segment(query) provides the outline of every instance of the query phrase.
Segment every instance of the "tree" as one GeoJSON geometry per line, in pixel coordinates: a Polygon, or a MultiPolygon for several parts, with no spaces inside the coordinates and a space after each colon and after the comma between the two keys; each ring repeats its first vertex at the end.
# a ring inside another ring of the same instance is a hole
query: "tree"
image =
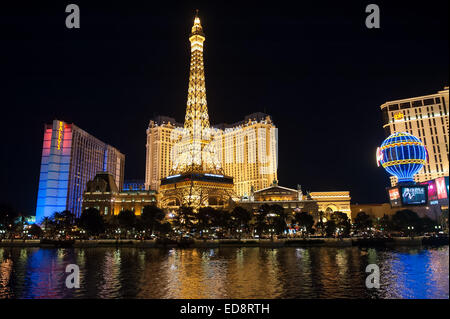
{"type": "Polygon", "coordinates": [[[383,217],[380,218],[378,222],[378,226],[379,230],[384,231],[392,231],[393,229],[393,225],[391,219],[388,215],[384,214],[383,217]]]}
{"type": "Polygon", "coordinates": [[[52,216],[51,218],[53,222],[55,232],[59,232],[63,231],[66,233],[70,233],[73,226],[75,222],[75,215],[68,210],[65,210],[61,212],[55,212],[52,216]]]}
{"type": "Polygon", "coordinates": [[[442,210],[442,214],[440,218],[440,222],[443,227],[444,230],[448,231],[449,225],[449,209],[447,208],[442,210]]]}
{"type": "Polygon", "coordinates": [[[334,220],[328,220],[325,224],[325,230],[327,237],[331,237],[335,235],[336,231],[336,224],[334,220]]]}
{"type": "Polygon", "coordinates": [[[33,224],[29,227],[28,232],[28,234],[34,237],[41,237],[43,233],[42,229],[37,224],[33,224]]]}
{"type": "Polygon", "coordinates": [[[233,226],[232,224],[232,220],[231,215],[228,211],[224,210],[217,210],[212,222],[212,225],[219,228],[220,230],[219,235],[220,237],[224,237],[224,233],[228,233],[233,226]]]}
{"type": "Polygon", "coordinates": [[[342,231],[342,236],[346,237],[350,234],[351,224],[347,214],[340,212],[336,211],[338,212],[334,212],[331,216],[331,220],[333,220],[334,221],[336,226],[339,230],[339,232],[342,231]]]}
{"type": "Polygon", "coordinates": [[[260,239],[265,230],[269,227],[267,223],[266,218],[270,211],[270,207],[268,204],[264,204],[259,207],[259,208],[256,215],[256,222],[255,227],[260,239]]]}
{"type": "Polygon", "coordinates": [[[47,237],[55,236],[53,235],[56,233],[55,224],[52,218],[47,216],[43,218],[41,224],[43,226],[44,234],[47,237]]]}
{"type": "Polygon", "coordinates": [[[144,228],[148,230],[150,235],[152,235],[154,230],[158,229],[158,228],[164,219],[165,217],[163,210],[154,205],[148,205],[143,208],[143,211],[141,215],[140,220],[144,228]]]}
{"type": "Polygon", "coordinates": [[[238,236],[240,240],[242,233],[242,229],[243,229],[247,232],[249,232],[250,225],[250,221],[252,220],[253,215],[251,212],[244,208],[240,206],[236,206],[232,211],[231,214],[236,230],[238,230],[238,236]]]}
{"type": "Polygon", "coordinates": [[[196,215],[197,223],[197,231],[201,234],[199,235],[203,236],[205,231],[206,233],[211,227],[214,219],[217,212],[214,208],[210,207],[201,207],[196,215]]]}
{"type": "Polygon", "coordinates": [[[118,221],[120,226],[126,230],[127,232],[132,230],[136,225],[136,217],[133,211],[129,210],[121,210],[118,216],[118,221]]]}
{"type": "Polygon", "coordinates": [[[430,219],[430,218],[426,216],[422,218],[421,217],[418,227],[418,231],[421,232],[431,232],[435,231],[436,222],[430,219]]]}
{"type": "Polygon", "coordinates": [[[70,231],[70,230],[73,226],[75,223],[75,214],[68,210],[64,210],[64,211],[60,213],[62,225],[65,230],[70,231]]]}
{"type": "Polygon", "coordinates": [[[194,211],[193,213],[193,208],[188,206],[181,206],[178,210],[177,214],[174,219],[174,224],[178,229],[180,233],[180,238],[182,238],[183,231],[185,233],[190,233],[194,226],[194,222],[196,218],[194,211]]]}
{"type": "Polygon", "coordinates": [[[400,210],[395,213],[392,217],[392,220],[393,226],[395,230],[407,232],[411,234],[419,230],[418,227],[420,223],[420,218],[414,211],[407,209],[403,209],[405,210],[400,210]]]}
{"type": "Polygon", "coordinates": [[[367,230],[367,228],[371,228],[373,225],[371,217],[364,212],[358,212],[354,222],[355,226],[356,229],[360,231],[367,230]]]}
{"type": "Polygon", "coordinates": [[[18,211],[11,206],[10,204],[4,203],[0,203],[0,228],[2,228],[6,230],[10,230],[13,228],[15,221],[19,215],[18,211]]]}
{"type": "Polygon", "coordinates": [[[325,213],[323,211],[319,211],[318,214],[318,220],[316,224],[316,228],[320,229],[321,234],[323,237],[325,229],[324,217],[325,213]]]}
{"type": "Polygon", "coordinates": [[[296,222],[299,226],[299,227],[304,228],[307,235],[311,233],[314,223],[314,217],[306,212],[298,212],[300,213],[296,213],[294,217],[296,222]]]}
{"type": "Polygon", "coordinates": [[[157,226],[157,231],[158,231],[160,235],[166,235],[172,232],[172,227],[170,223],[168,222],[163,222],[158,225],[157,226]]]}
{"type": "Polygon", "coordinates": [[[110,216],[105,216],[105,220],[104,218],[105,224],[105,233],[110,236],[115,236],[117,231],[120,227],[120,226],[117,215],[108,215],[110,216]]]}
{"type": "Polygon", "coordinates": [[[274,233],[278,234],[282,234],[287,228],[287,224],[286,222],[287,216],[282,206],[275,204],[269,206],[269,214],[267,214],[267,217],[269,229],[271,229],[270,234],[271,232],[271,238],[273,241],[273,235],[274,233]]]}
{"type": "Polygon", "coordinates": [[[80,217],[79,222],[80,227],[84,229],[91,235],[98,235],[104,232],[105,230],[105,223],[102,216],[97,208],[88,208],[83,211],[80,217]]]}

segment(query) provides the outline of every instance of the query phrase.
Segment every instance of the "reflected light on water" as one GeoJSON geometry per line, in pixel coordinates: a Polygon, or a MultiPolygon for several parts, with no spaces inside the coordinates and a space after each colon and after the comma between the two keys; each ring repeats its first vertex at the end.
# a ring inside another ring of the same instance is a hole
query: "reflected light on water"
{"type": "Polygon", "coordinates": [[[448,298],[449,248],[445,246],[440,248],[362,249],[355,247],[338,248],[322,247],[269,249],[256,247],[204,249],[149,249],[127,248],[49,249],[27,248],[0,248],[0,298],[185,298],[189,299],[204,298],[448,298]],[[381,288],[377,290],[365,288],[366,270],[367,264],[378,264],[381,274],[381,288]],[[69,264],[77,264],[80,268],[80,289],[69,289],[65,287],[65,267],[69,264]]]}

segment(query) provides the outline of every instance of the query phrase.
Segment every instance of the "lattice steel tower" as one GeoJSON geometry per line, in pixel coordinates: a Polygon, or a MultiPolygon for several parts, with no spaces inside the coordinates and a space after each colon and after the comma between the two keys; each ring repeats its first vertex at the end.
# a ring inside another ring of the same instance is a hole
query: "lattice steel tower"
{"type": "Polygon", "coordinates": [[[206,94],[204,64],[203,55],[203,45],[205,37],[197,11],[189,39],[191,46],[191,56],[189,82],[184,129],[178,131],[178,140],[174,148],[174,165],[172,173],[197,172],[221,173],[222,172],[213,137],[215,131],[210,126],[207,104],[206,94]]]}
{"type": "Polygon", "coordinates": [[[214,139],[215,130],[210,126],[206,98],[205,80],[203,54],[203,45],[205,37],[197,12],[189,39],[191,46],[191,59],[186,113],[184,127],[175,129],[172,137],[175,141],[172,150],[174,164],[170,176],[161,179],[160,191],[161,197],[161,206],[170,209],[182,206],[192,206],[196,211],[199,207],[208,206],[222,208],[228,205],[233,197],[233,177],[225,176],[221,167],[214,139]]]}

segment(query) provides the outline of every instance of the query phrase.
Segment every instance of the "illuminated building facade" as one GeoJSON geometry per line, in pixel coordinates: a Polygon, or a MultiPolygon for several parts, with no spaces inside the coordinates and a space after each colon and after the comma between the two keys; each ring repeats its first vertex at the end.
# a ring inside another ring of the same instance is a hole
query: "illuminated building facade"
{"type": "Polygon", "coordinates": [[[329,214],[339,211],[347,214],[350,219],[351,217],[351,208],[350,204],[351,198],[349,191],[324,191],[320,192],[310,192],[310,195],[313,200],[317,201],[319,207],[319,211],[329,214]]]}
{"type": "Polygon", "coordinates": [[[396,177],[398,183],[413,183],[414,175],[421,170],[427,161],[427,152],[424,145],[420,139],[406,132],[397,132],[392,134],[384,140],[381,146],[377,150],[377,165],[382,167],[390,174],[396,177]]]}
{"type": "Polygon", "coordinates": [[[262,113],[254,113],[245,117],[243,121],[231,125],[223,124],[215,126],[217,130],[215,141],[219,151],[219,157],[225,174],[233,176],[234,180],[234,190],[237,197],[245,197],[250,195],[252,188],[256,190],[265,188],[270,186],[273,180],[277,180],[277,170],[278,150],[277,146],[278,138],[278,131],[269,115],[262,113]]]}
{"type": "MultiPolygon", "coordinates": [[[[422,182],[444,176],[449,176],[449,90],[447,86],[445,89],[434,94],[392,101],[389,101],[381,105],[383,125],[387,136],[399,132],[406,132],[417,137],[422,141],[426,148],[428,153],[428,161],[424,166],[414,177],[414,182],[422,182]]],[[[398,181],[397,177],[391,176],[391,185],[395,186],[398,181]]]]}
{"type": "Polygon", "coordinates": [[[95,208],[99,210],[102,215],[108,216],[117,215],[122,211],[126,210],[133,211],[137,215],[141,215],[144,207],[150,205],[156,205],[157,201],[157,195],[155,191],[149,190],[127,190],[121,191],[117,188],[114,177],[113,175],[107,172],[98,172],[92,180],[87,183],[86,190],[83,195],[82,206],[83,210],[89,208],[95,208]]]}
{"type": "MultiPolygon", "coordinates": [[[[222,168],[225,175],[232,176],[234,180],[234,192],[237,197],[249,196],[252,188],[257,190],[270,186],[273,180],[277,180],[277,129],[269,115],[262,113],[255,113],[244,117],[243,121],[232,124],[219,124],[213,126],[215,148],[222,168]]],[[[173,131],[184,126],[169,117],[159,116],[151,120],[147,130],[146,161],[146,176],[145,183],[146,189],[159,190],[160,180],[168,176],[173,166],[172,155],[172,150],[175,140],[173,131]]]]}
{"type": "Polygon", "coordinates": [[[172,207],[189,206],[195,209],[204,206],[216,206],[223,207],[229,203],[233,196],[233,177],[224,175],[214,140],[215,130],[210,127],[206,96],[205,79],[203,57],[203,45],[205,38],[199,17],[196,15],[189,39],[191,46],[191,57],[187,104],[184,126],[175,128],[171,131],[172,148],[169,155],[172,159],[172,167],[168,176],[162,178],[159,189],[161,196],[161,206],[165,208],[172,207]]]}
{"type": "Polygon", "coordinates": [[[123,184],[123,189],[124,191],[133,190],[145,190],[145,184],[143,180],[125,180],[123,184]]]}
{"type": "Polygon", "coordinates": [[[73,124],[69,124],[55,119],[52,124],[46,124],[44,130],[44,137],[40,173],[36,213],[36,222],[40,223],[44,217],[48,217],[57,212],[68,210],[79,217],[82,207],[82,195],[87,182],[94,177],[98,171],[109,171],[118,185],[122,185],[124,173],[125,156],[115,148],[99,140],[73,124]]]}
{"type": "Polygon", "coordinates": [[[299,184],[296,190],[280,186],[274,181],[269,187],[252,192],[248,198],[243,198],[238,204],[250,210],[256,211],[262,204],[277,204],[283,207],[287,213],[307,212],[313,216],[318,221],[320,211],[324,212],[328,216],[335,212],[341,212],[346,213],[351,219],[350,196],[349,191],[308,192],[304,195],[299,184]]]}
{"type": "Polygon", "coordinates": [[[176,122],[173,118],[162,116],[158,116],[151,120],[147,129],[146,156],[145,187],[146,189],[159,190],[160,183],[161,179],[167,177],[173,166],[173,162],[171,154],[173,145],[175,141],[173,137],[173,129],[183,127],[183,125],[176,122]]]}

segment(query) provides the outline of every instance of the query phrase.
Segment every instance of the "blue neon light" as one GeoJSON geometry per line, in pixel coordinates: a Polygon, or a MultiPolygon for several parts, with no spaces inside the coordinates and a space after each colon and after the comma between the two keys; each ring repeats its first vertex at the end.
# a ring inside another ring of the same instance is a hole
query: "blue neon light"
{"type": "Polygon", "coordinates": [[[406,132],[399,132],[391,135],[382,143],[381,147],[382,157],[380,161],[383,167],[392,175],[398,178],[399,183],[409,182],[413,182],[413,176],[421,170],[427,159],[427,151],[420,139],[406,132]]]}

